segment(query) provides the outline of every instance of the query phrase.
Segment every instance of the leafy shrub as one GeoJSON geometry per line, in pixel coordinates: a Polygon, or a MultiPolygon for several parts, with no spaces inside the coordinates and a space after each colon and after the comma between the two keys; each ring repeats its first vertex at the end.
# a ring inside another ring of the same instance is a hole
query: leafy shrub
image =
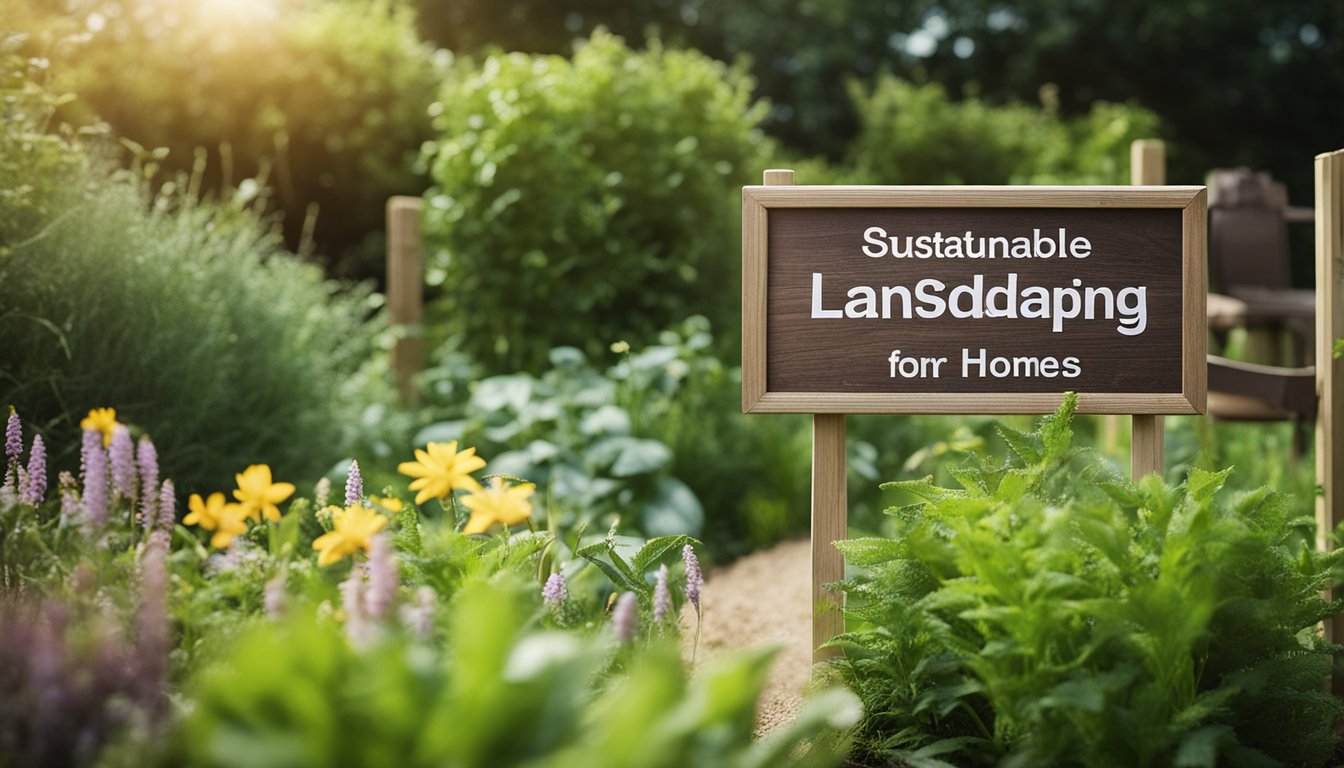
{"type": "MultiPolygon", "coordinates": [[[[46,117],[40,92],[11,78],[5,92],[8,119],[0,127],[0,168],[19,168],[17,190],[0,201],[0,373],[0,402],[14,404],[44,431],[74,425],[91,407],[116,406],[121,420],[153,434],[165,456],[164,472],[187,486],[219,485],[230,468],[266,459],[285,475],[314,477],[342,455],[350,434],[340,415],[359,413],[347,382],[372,352],[379,324],[365,320],[372,306],[368,290],[347,290],[324,280],[320,270],[289,255],[240,198],[219,204],[197,203],[177,185],[152,196],[125,173],[111,178],[106,164],[94,162],[79,144],[41,134],[46,117]]],[[[58,466],[73,466],[73,453],[56,456],[58,466]]]]}
{"type": "Polygon", "coordinates": [[[942,86],[935,83],[918,85],[886,75],[878,78],[868,91],[856,83],[849,89],[860,119],[860,131],[851,148],[851,159],[859,176],[869,184],[1128,184],[1129,145],[1134,139],[1155,137],[1159,127],[1157,116],[1138,106],[1097,102],[1086,115],[1071,119],[1060,117],[1049,89],[1043,89],[1042,107],[1012,103],[996,106],[973,97],[953,102],[942,86]]]}
{"type": "Polygon", "coordinates": [[[889,510],[898,522],[895,539],[855,539],[841,545],[849,562],[867,574],[845,585],[855,614],[866,625],[837,639],[848,655],[837,666],[864,700],[868,714],[857,735],[866,763],[906,765],[1318,765],[1336,743],[1333,727],[1344,706],[1321,688],[1333,647],[1320,638],[1316,623],[1340,609],[1320,596],[1342,558],[1313,551],[1313,522],[1266,488],[1225,499],[1218,494],[1228,474],[1191,469],[1185,482],[1174,488],[1153,475],[1134,485],[1088,455],[1070,451],[1073,398],[1031,434],[1001,430],[1014,455],[1005,463],[976,454],[954,474],[962,488],[947,490],[924,480],[889,484],[922,500],[889,510]]]}
{"type": "Polygon", "coordinates": [[[441,136],[427,155],[435,187],[427,195],[425,226],[431,283],[441,283],[444,295],[438,313],[448,332],[460,334],[464,349],[494,372],[540,369],[551,346],[570,345],[593,354],[618,338],[647,343],[659,330],[694,314],[708,315],[718,328],[735,328],[738,308],[738,187],[758,177],[766,143],[756,127],[763,108],[750,102],[750,80],[737,70],[693,52],[668,51],[653,43],[644,53],[630,50],[618,39],[598,32],[571,59],[496,53],[478,65],[460,62],[440,93],[434,126],[441,136]]]}
{"type": "Polygon", "coordinates": [[[422,645],[395,640],[366,653],[351,647],[334,624],[302,616],[280,625],[254,627],[219,663],[202,671],[190,687],[196,704],[181,730],[182,764],[218,766],[342,765],[412,765],[650,766],[709,766],[834,765],[836,760],[831,743],[795,752],[805,739],[834,736],[858,707],[851,694],[837,689],[815,698],[794,724],[759,744],[751,739],[755,704],[771,654],[759,651],[740,656],[688,680],[674,648],[663,642],[636,659],[620,677],[607,677],[613,648],[568,634],[527,628],[533,609],[514,580],[468,583],[446,621],[456,652],[444,654],[422,645]]]}
{"type": "Polygon", "coordinates": [[[686,484],[670,471],[672,452],[661,440],[634,434],[635,413],[617,403],[617,384],[586,364],[581,352],[569,346],[551,350],[552,368],[539,377],[523,374],[493,376],[476,381],[458,419],[436,423],[419,432],[415,443],[460,439],[466,444],[477,445],[490,460],[493,472],[534,480],[549,490],[549,506],[567,524],[574,522],[606,528],[624,514],[626,529],[651,535],[698,534],[704,518],[700,502],[686,484]]]}
{"type": "Polygon", "coordinates": [[[385,200],[393,194],[418,194],[423,188],[412,170],[417,151],[431,135],[428,109],[439,69],[429,48],[417,39],[413,12],[395,0],[366,2],[278,0],[267,10],[221,2],[180,3],[175,0],[73,0],[53,9],[46,0],[17,0],[14,27],[33,33],[27,48],[48,60],[53,83],[80,96],[64,109],[68,120],[105,120],[115,134],[150,150],[162,147],[170,152],[154,160],[169,176],[194,170],[202,151],[205,189],[229,188],[247,178],[266,175],[291,248],[312,237],[341,274],[366,277],[382,274],[381,238],[385,200]]]}
{"type": "Polygon", "coordinates": [[[660,343],[605,357],[613,363],[604,369],[571,346],[551,350],[551,367],[537,376],[517,374],[476,379],[475,368],[453,354],[426,373],[427,398],[441,420],[424,428],[415,441],[463,439],[491,459],[497,471],[538,481],[548,489],[550,507],[567,522],[578,519],[604,530],[619,517],[624,531],[646,536],[684,532],[703,537],[715,559],[724,561],[808,529],[808,446],[805,419],[794,416],[749,417],[740,413],[740,369],[724,365],[711,353],[714,344],[706,318],[694,317],[658,335],[660,343]]]}

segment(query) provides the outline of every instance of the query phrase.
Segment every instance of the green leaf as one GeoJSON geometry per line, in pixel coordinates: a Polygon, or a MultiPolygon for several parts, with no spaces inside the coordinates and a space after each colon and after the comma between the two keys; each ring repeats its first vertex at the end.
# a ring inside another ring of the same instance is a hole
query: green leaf
{"type": "Polygon", "coordinates": [[[883,538],[869,537],[836,541],[835,545],[843,554],[847,562],[864,567],[879,565],[904,557],[905,548],[902,542],[883,538]]]}
{"type": "Polygon", "coordinates": [[[1235,734],[1231,727],[1223,724],[1204,726],[1185,735],[1182,739],[1174,757],[1174,765],[1180,768],[1216,768],[1219,746],[1225,742],[1237,740],[1235,734]]]}
{"type": "Polygon", "coordinates": [[[602,570],[617,588],[635,592],[642,595],[651,594],[652,588],[643,578],[635,573],[629,564],[616,550],[614,538],[610,537],[602,541],[579,549],[576,553],[602,570]]]}
{"type": "Polygon", "coordinates": [[[631,567],[637,573],[645,573],[670,551],[675,551],[679,554],[683,547],[688,544],[695,546],[701,543],[687,535],[680,535],[662,536],[651,539],[645,543],[631,560],[631,567]]]}
{"type": "Polygon", "coordinates": [[[672,452],[666,445],[656,440],[638,439],[627,439],[623,444],[622,449],[611,467],[610,472],[614,477],[629,477],[637,475],[655,473],[671,462],[672,452]]]}
{"type": "Polygon", "coordinates": [[[640,510],[640,520],[643,530],[651,536],[693,535],[699,533],[704,523],[704,512],[699,500],[686,484],[674,477],[663,477],[658,479],[653,498],[646,502],[640,510]]]}
{"type": "Polygon", "coordinates": [[[1218,472],[1212,472],[1196,467],[1191,467],[1187,477],[1187,486],[1192,499],[1201,503],[1210,501],[1217,492],[1221,490],[1232,470],[1230,467],[1218,472]]]}
{"type": "Polygon", "coordinates": [[[1040,462],[1042,454],[1036,439],[1032,436],[1002,424],[995,426],[995,430],[1024,465],[1032,466],[1040,462]]]}

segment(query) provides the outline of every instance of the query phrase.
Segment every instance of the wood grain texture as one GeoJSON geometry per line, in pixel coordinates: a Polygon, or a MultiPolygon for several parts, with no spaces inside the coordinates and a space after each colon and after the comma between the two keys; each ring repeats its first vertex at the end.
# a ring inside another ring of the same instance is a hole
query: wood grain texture
{"type": "MultiPolygon", "coordinates": [[[[1341,272],[1341,261],[1344,257],[1344,150],[1320,155],[1315,158],[1316,292],[1316,360],[1318,407],[1316,426],[1316,476],[1323,492],[1317,499],[1318,547],[1325,551],[1333,547],[1331,534],[1344,518],[1344,499],[1340,486],[1344,478],[1344,414],[1340,411],[1344,388],[1344,362],[1333,355],[1333,341],[1344,336],[1344,276],[1341,272]]],[[[1325,622],[1326,641],[1337,642],[1344,637],[1344,615],[1337,615],[1325,622]]],[[[1334,690],[1339,695],[1344,687],[1336,682],[1334,690]]]]}
{"type": "MultiPolygon", "coordinates": [[[[1165,457],[1164,450],[1164,418],[1160,415],[1131,415],[1131,476],[1135,481],[1150,473],[1163,474],[1165,457]]],[[[1164,185],[1166,175],[1165,146],[1160,140],[1136,140],[1131,145],[1131,185],[1164,185]]],[[[1192,299],[1188,292],[1196,285],[1189,274],[1192,267],[1199,266],[1201,275],[1205,259],[1201,250],[1197,265],[1191,264],[1190,217],[1183,215],[1182,230],[1185,281],[1183,285],[1185,303],[1190,306],[1192,299]]],[[[1191,340],[1186,334],[1182,339],[1182,361],[1183,383],[1189,384],[1192,355],[1189,347],[1191,340]]],[[[1201,340],[1206,335],[1193,316],[1187,316],[1183,329],[1187,335],[1194,326],[1200,328],[1201,340]]],[[[1198,281],[1199,297],[1195,301],[1202,302],[1205,280],[1198,281]]],[[[1202,230],[1205,224],[1202,218],[1198,223],[1202,230]]],[[[1199,358],[1202,364],[1202,353],[1199,358]]]]}
{"type": "Polygon", "coordinates": [[[395,342],[391,352],[392,366],[403,402],[414,404],[417,397],[413,379],[424,367],[424,343],[420,328],[423,318],[423,273],[420,219],[422,203],[419,197],[396,196],[389,199],[386,205],[387,251],[387,298],[390,323],[395,326],[407,326],[395,342]]]}
{"type": "Polygon", "coordinates": [[[822,650],[818,647],[844,631],[843,593],[827,589],[825,585],[841,580],[844,574],[843,557],[833,543],[847,537],[847,489],[846,424],[844,415],[820,415],[813,416],[812,469],[812,505],[811,538],[813,618],[812,626],[813,663],[835,656],[835,649],[822,650]]]}
{"type": "Polygon", "coordinates": [[[1155,473],[1161,476],[1164,472],[1164,420],[1162,415],[1133,415],[1131,419],[1132,428],[1131,449],[1131,478],[1136,481],[1149,474],[1155,473]]]}

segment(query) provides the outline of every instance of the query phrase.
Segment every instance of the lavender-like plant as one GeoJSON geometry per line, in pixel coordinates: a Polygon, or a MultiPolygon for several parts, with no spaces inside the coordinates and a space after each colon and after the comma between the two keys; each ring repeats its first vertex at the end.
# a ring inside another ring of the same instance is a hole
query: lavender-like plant
{"type": "Polygon", "coordinates": [[[176,505],[175,487],[171,479],[164,479],[158,497],[155,525],[162,530],[171,531],[176,519],[176,505]]]}
{"type": "Polygon", "coordinates": [[[328,502],[331,489],[331,483],[328,477],[324,477],[318,480],[314,488],[314,508],[321,510],[328,506],[328,502]]]}
{"type": "Polygon", "coordinates": [[[19,502],[35,506],[43,500],[47,487],[47,478],[45,445],[40,435],[35,435],[30,449],[27,469],[24,480],[19,489],[19,502]]]}
{"type": "Polygon", "coordinates": [[[560,610],[568,598],[567,582],[562,573],[556,571],[549,576],[542,590],[542,596],[546,605],[554,611],[560,610]]]}
{"type": "Polygon", "coordinates": [[[19,466],[19,458],[22,452],[22,431],[20,419],[14,408],[11,405],[5,432],[5,444],[6,466],[4,481],[4,486],[11,486],[14,481],[12,476],[16,474],[19,466]]]}
{"type": "Polygon", "coordinates": [[[636,596],[633,592],[625,592],[619,598],[612,612],[612,624],[617,640],[622,644],[628,644],[633,640],[637,627],[638,618],[637,614],[638,608],[636,596]]]}
{"type": "Polygon", "coordinates": [[[655,624],[661,626],[665,619],[671,614],[672,606],[672,601],[668,583],[668,569],[665,564],[660,566],[655,582],[653,605],[653,619],[655,624]]]}
{"type": "Polygon", "coordinates": [[[108,511],[109,480],[108,475],[108,456],[102,444],[101,434],[94,430],[84,430],[81,457],[83,491],[81,499],[84,521],[100,529],[106,522],[108,511]]]}
{"type": "Polygon", "coordinates": [[[367,564],[368,581],[364,597],[364,605],[367,616],[370,620],[379,622],[388,617],[400,582],[397,561],[390,542],[386,535],[375,535],[371,541],[367,564]]]}
{"type": "Polygon", "coordinates": [[[80,511],[80,500],[74,476],[69,471],[62,471],[58,476],[59,492],[61,503],[61,518],[64,523],[72,522],[78,518],[80,511]]]}
{"type": "Polygon", "coordinates": [[[352,460],[345,487],[345,506],[348,507],[356,505],[362,502],[363,496],[363,489],[361,473],[357,461],[352,460]]]}
{"type": "Polygon", "coordinates": [[[124,426],[117,426],[114,431],[108,450],[113,492],[121,499],[133,502],[137,494],[137,484],[134,449],[134,445],[128,429],[124,426]]]}
{"type": "Polygon", "coordinates": [[[136,461],[140,482],[141,521],[144,526],[151,527],[158,518],[159,472],[157,450],[148,435],[142,435],[137,443],[136,461]]]}
{"type": "Polygon", "coordinates": [[[697,556],[689,543],[683,547],[682,553],[686,574],[686,596],[695,608],[697,616],[701,616],[701,589],[703,585],[703,578],[697,556]]]}

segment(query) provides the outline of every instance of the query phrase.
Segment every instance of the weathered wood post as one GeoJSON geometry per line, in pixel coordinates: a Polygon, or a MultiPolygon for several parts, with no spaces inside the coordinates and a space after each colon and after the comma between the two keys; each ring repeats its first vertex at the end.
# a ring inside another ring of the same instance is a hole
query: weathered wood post
{"type": "MultiPolygon", "coordinates": [[[[811,475],[811,557],[813,614],[812,625],[813,662],[834,656],[834,649],[819,650],[820,646],[844,630],[843,597],[823,586],[843,579],[844,559],[833,543],[847,537],[847,483],[846,418],[844,414],[813,414],[812,464],[811,475]]],[[[774,169],[763,172],[764,186],[792,186],[795,181],[794,170],[774,169]]]]}
{"type": "MultiPolygon", "coordinates": [[[[1132,415],[1131,420],[1131,476],[1136,481],[1150,473],[1164,474],[1164,417],[1160,415],[1132,415]]],[[[1160,140],[1135,140],[1131,146],[1131,185],[1165,185],[1165,146],[1160,140]]]]}
{"type": "MultiPolygon", "coordinates": [[[[1344,336],[1344,298],[1340,295],[1344,278],[1340,264],[1344,257],[1344,150],[1318,155],[1315,160],[1316,290],[1316,343],[1315,358],[1318,404],[1316,428],[1316,478],[1321,490],[1316,505],[1319,549],[1326,550],[1333,548],[1331,535],[1344,517],[1344,501],[1339,486],[1344,474],[1344,415],[1340,411],[1341,397],[1344,393],[1344,362],[1334,355],[1334,342],[1344,336]]],[[[1327,641],[1337,642],[1344,637],[1344,615],[1336,614],[1324,626],[1327,641]]],[[[1335,694],[1341,694],[1341,684],[1334,685],[1335,694]]]]}
{"type": "Polygon", "coordinates": [[[394,196],[389,199],[386,207],[387,257],[387,298],[390,321],[399,331],[391,353],[391,362],[402,401],[413,405],[417,398],[413,377],[423,370],[425,354],[422,329],[423,311],[423,274],[420,218],[422,203],[420,197],[394,196]]]}

